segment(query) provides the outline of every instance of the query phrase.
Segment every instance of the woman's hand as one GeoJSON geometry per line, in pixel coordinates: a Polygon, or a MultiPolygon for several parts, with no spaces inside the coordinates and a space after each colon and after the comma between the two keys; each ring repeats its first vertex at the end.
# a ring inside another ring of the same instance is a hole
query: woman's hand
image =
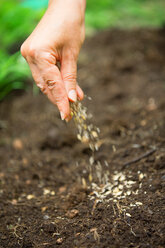
{"type": "Polygon", "coordinates": [[[57,105],[63,120],[70,120],[71,116],[70,113],[69,100],[73,102],[78,99],[83,100],[83,92],[77,84],[76,77],[77,79],[77,61],[80,49],[85,37],[84,17],[85,9],[85,0],[50,0],[48,8],[45,14],[35,29],[21,47],[21,52],[29,64],[33,77],[37,85],[48,97],[53,103],[57,105]],[[60,64],[60,70],[57,65],[58,61],[60,64]]]}

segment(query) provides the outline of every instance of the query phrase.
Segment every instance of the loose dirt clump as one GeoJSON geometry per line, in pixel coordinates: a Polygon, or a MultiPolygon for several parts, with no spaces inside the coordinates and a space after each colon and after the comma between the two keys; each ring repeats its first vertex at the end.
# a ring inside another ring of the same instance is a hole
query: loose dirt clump
{"type": "Polygon", "coordinates": [[[163,248],[165,243],[165,137],[165,30],[150,30],[144,29],[128,31],[114,30],[101,32],[86,41],[79,60],[78,80],[87,95],[92,97],[92,102],[86,98],[82,104],[85,116],[88,110],[93,116],[78,133],[78,137],[83,143],[77,139],[77,132],[74,121],[67,124],[60,120],[58,110],[41,94],[34,97],[30,92],[20,96],[8,99],[0,104],[0,248],[46,248],[62,247],[66,248],[107,247],[156,247],[163,248]],[[90,147],[85,130],[93,132],[92,141],[90,147]]]}

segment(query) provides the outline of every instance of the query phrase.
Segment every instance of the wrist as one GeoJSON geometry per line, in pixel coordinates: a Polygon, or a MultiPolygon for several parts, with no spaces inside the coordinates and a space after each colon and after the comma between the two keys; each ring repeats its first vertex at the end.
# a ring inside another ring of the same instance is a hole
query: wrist
{"type": "Polygon", "coordinates": [[[49,6],[57,3],[58,2],[63,2],[65,5],[66,3],[73,4],[77,4],[81,7],[82,11],[86,12],[85,11],[86,5],[86,0],[49,0],[49,6]]]}
{"type": "Polygon", "coordinates": [[[49,4],[48,8],[46,12],[50,15],[56,17],[56,19],[63,20],[66,18],[67,21],[71,23],[72,22],[80,22],[83,26],[85,21],[85,16],[86,0],[49,0],[49,4]]]}

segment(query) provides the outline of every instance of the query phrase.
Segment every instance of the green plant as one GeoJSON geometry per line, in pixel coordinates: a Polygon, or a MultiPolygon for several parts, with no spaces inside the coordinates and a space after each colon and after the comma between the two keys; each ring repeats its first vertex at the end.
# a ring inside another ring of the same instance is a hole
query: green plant
{"type": "Polygon", "coordinates": [[[21,44],[34,28],[37,23],[43,14],[43,10],[32,10],[31,8],[23,7],[18,0],[1,0],[0,5],[0,31],[1,35],[0,44],[1,51],[0,52],[0,101],[11,91],[17,89],[26,89],[27,86],[25,82],[30,75],[30,71],[25,61],[21,56],[19,52],[13,54],[13,52],[18,51],[21,44]]]}
{"type": "Polygon", "coordinates": [[[41,17],[43,13],[43,10],[32,10],[31,8],[23,7],[18,0],[1,0],[0,5],[0,24],[1,22],[0,29],[1,37],[0,42],[0,46],[2,50],[8,51],[13,44],[20,43],[30,34],[41,17]]]}
{"type": "Polygon", "coordinates": [[[87,0],[86,17],[86,21],[87,31],[92,29],[96,30],[97,29],[101,29],[109,27],[118,27],[128,29],[126,28],[139,27],[160,27],[165,21],[164,8],[165,10],[165,1],[163,0],[117,0],[87,0]]]}
{"type": "MultiPolygon", "coordinates": [[[[4,98],[6,94],[7,94],[14,89],[25,89],[26,87],[25,80],[30,74],[28,67],[19,53],[12,55],[11,54],[18,50],[23,41],[32,31],[43,14],[44,10],[42,7],[47,5],[48,0],[26,0],[22,1],[18,0],[0,0],[0,35],[1,33],[0,44],[0,99],[4,98]]],[[[151,27],[160,27],[165,21],[165,16],[164,14],[165,4],[164,0],[99,0],[87,0],[86,17],[86,21],[87,33],[91,32],[91,30],[96,30],[109,27],[119,27],[124,28],[150,26],[151,27]]],[[[36,92],[36,88],[34,88],[34,92],[36,92]]]]}
{"type": "Polygon", "coordinates": [[[0,52],[0,72],[1,70],[0,77],[0,100],[1,100],[11,91],[17,89],[25,89],[26,87],[25,81],[24,83],[25,78],[29,77],[29,69],[25,61],[22,57],[19,52],[13,55],[9,56],[10,55],[3,53],[5,52],[0,52]]]}

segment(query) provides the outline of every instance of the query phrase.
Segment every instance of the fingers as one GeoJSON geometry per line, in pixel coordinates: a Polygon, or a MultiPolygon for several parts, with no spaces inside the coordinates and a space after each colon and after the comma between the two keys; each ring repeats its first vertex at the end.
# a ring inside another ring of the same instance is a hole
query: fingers
{"type": "Polygon", "coordinates": [[[64,81],[65,87],[67,91],[68,97],[71,102],[76,102],[77,100],[77,80],[76,82],[77,76],[77,61],[72,57],[74,56],[66,56],[66,55],[62,57],[61,68],[61,73],[63,81],[64,81]]]}
{"type": "Polygon", "coordinates": [[[69,102],[67,92],[64,83],[62,79],[61,74],[58,68],[55,64],[55,56],[53,60],[52,58],[53,57],[48,54],[42,54],[41,51],[39,56],[35,52],[35,56],[34,57],[30,56],[30,57],[26,56],[26,58],[32,72],[33,77],[37,85],[41,90],[44,94],[46,94],[53,104],[56,104],[60,112],[62,120],[66,119],[67,121],[71,119],[69,102]]]}
{"type": "Polygon", "coordinates": [[[42,72],[44,80],[46,83],[47,88],[48,92],[48,98],[50,94],[50,97],[51,101],[55,104],[56,104],[60,112],[62,120],[63,119],[64,119],[68,120],[70,117],[70,111],[69,102],[64,84],[62,81],[59,69],[55,66],[52,66],[52,68],[50,68],[42,72]]]}
{"type": "Polygon", "coordinates": [[[68,97],[71,102],[75,102],[78,100],[76,99],[81,100],[84,98],[84,94],[82,90],[77,83],[77,62],[74,58],[73,56],[63,56],[62,62],[61,65],[61,72],[64,83],[67,91],[68,97]]]}
{"type": "Polygon", "coordinates": [[[76,88],[77,92],[78,100],[81,100],[79,101],[83,100],[84,96],[84,94],[82,90],[78,84],[77,83],[76,88]]]}

